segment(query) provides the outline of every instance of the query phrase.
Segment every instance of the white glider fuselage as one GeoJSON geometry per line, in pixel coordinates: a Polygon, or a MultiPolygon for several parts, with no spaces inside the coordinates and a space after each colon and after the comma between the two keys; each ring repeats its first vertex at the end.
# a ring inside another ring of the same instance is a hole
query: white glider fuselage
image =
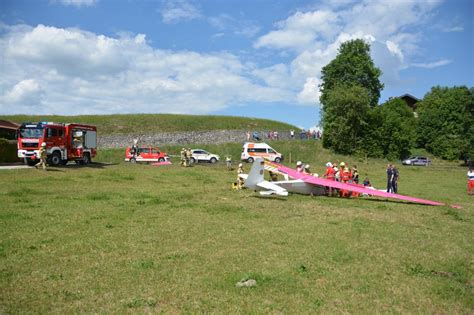
{"type": "Polygon", "coordinates": [[[246,174],[241,174],[241,176],[245,181],[244,186],[255,191],[260,191],[260,195],[271,195],[273,194],[283,196],[287,196],[288,192],[307,195],[325,195],[325,188],[321,186],[311,184],[299,179],[294,180],[272,181],[268,181],[264,179],[265,164],[263,159],[257,158],[254,162],[248,175],[246,174]]]}

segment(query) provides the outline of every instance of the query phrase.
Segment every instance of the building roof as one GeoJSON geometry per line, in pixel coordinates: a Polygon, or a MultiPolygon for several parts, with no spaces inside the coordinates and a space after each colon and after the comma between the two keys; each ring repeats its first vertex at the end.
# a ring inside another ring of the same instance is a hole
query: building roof
{"type": "Polygon", "coordinates": [[[399,96],[399,98],[404,99],[408,99],[414,102],[418,102],[421,101],[421,100],[414,96],[410,94],[406,93],[406,94],[399,96]]]}
{"type": "Polygon", "coordinates": [[[0,120],[0,128],[5,129],[17,130],[20,126],[20,124],[19,124],[5,120],[0,120]]]}

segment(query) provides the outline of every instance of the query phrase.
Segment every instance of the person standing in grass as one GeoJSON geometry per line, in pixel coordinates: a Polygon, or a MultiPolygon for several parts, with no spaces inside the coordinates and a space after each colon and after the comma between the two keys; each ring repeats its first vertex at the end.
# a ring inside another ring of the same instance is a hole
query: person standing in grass
{"type": "Polygon", "coordinates": [[[42,167],[43,170],[46,171],[46,161],[47,157],[46,148],[46,144],[47,143],[43,142],[39,151],[39,155],[40,161],[36,166],[36,168],[41,167],[42,167]]]}
{"type": "Polygon", "coordinates": [[[387,167],[386,171],[387,177],[387,192],[389,193],[393,192],[392,186],[393,172],[393,168],[392,164],[388,164],[387,167]]]}
{"type": "Polygon", "coordinates": [[[227,170],[230,170],[228,171],[232,170],[232,159],[230,155],[227,155],[226,158],[226,164],[227,170]]]}
{"type": "Polygon", "coordinates": [[[473,195],[474,194],[473,189],[474,191],[474,169],[471,167],[470,167],[467,173],[468,181],[468,193],[469,195],[473,195]]]}
{"type": "Polygon", "coordinates": [[[397,193],[398,192],[398,188],[399,172],[397,167],[396,166],[392,166],[392,185],[392,191],[393,193],[397,193]]]}

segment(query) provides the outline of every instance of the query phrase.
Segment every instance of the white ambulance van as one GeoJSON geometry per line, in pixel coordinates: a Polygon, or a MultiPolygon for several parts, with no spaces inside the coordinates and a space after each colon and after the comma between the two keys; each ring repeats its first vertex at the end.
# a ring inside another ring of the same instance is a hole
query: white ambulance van
{"type": "Polygon", "coordinates": [[[247,142],[243,145],[243,149],[241,155],[241,160],[251,163],[253,163],[256,157],[261,157],[277,163],[280,163],[283,159],[283,155],[279,153],[275,150],[265,143],[253,143],[247,142]]]}

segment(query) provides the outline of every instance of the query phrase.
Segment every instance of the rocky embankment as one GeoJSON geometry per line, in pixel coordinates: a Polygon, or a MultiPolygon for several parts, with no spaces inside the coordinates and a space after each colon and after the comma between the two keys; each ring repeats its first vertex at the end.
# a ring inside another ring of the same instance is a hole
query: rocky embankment
{"type": "MultiPolygon", "coordinates": [[[[216,130],[212,131],[201,131],[165,133],[160,133],[141,135],[98,135],[98,148],[122,148],[131,145],[134,139],[138,139],[140,145],[148,145],[157,146],[165,144],[179,145],[198,144],[216,144],[236,142],[245,142],[247,138],[246,131],[238,130],[216,130]]],[[[279,139],[289,139],[290,137],[289,130],[285,131],[278,131],[279,139]]],[[[268,131],[260,131],[259,134],[262,140],[267,140],[268,131]]]]}

